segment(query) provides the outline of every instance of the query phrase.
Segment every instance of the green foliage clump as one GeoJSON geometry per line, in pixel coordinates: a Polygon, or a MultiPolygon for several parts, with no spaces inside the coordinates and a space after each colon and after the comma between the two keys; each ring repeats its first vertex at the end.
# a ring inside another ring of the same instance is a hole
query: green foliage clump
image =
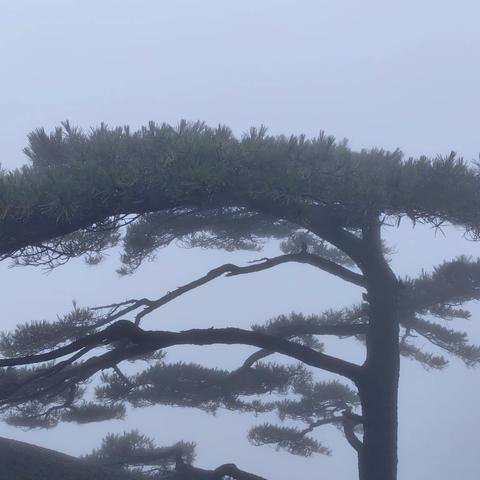
{"type": "Polygon", "coordinates": [[[74,302],[73,310],[52,323],[45,320],[39,320],[17,325],[13,332],[0,332],[0,352],[7,357],[23,356],[35,354],[43,351],[52,349],[67,341],[76,340],[93,331],[97,325],[98,319],[95,314],[91,309],[78,307],[74,302]]]}
{"type": "Polygon", "coordinates": [[[138,430],[133,430],[120,435],[109,434],[103,439],[100,447],[83,457],[85,461],[131,472],[138,475],[138,479],[151,480],[160,480],[173,479],[176,465],[179,460],[186,464],[191,464],[195,457],[195,443],[180,442],[168,447],[157,447],[151,438],[138,432],[138,430]]]}
{"type": "Polygon", "coordinates": [[[183,245],[235,249],[257,249],[267,237],[285,239],[288,250],[299,238],[288,239],[289,235],[300,235],[316,251],[330,254],[338,260],[348,261],[345,255],[313,240],[302,225],[303,213],[312,207],[323,210],[335,224],[354,231],[361,226],[366,214],[373,212],[400,221],[403,217],[437,226],[447,223],[462,226],[476,238],[480,224],[478,192],[480,185],[478,171],[454,155],[432,159],[426,157],[404,160],[400,151],[366,150],[353,152],[345,142],[338,142],[323,133],[311,139],[301,136],[270,136],[264,128],[252,129],[241,138],[236,138],[227,127],[210,128],[202,122],[192,123],[182,122],[177,126],[151,123],[134,132],[127,127],[109,128],[104,124],[86,133],[66,123],[50,134],[40,129],[29,135],[29,146],[24,150],[32,163],[18,170],[0,173],[0,233],[0,252],[29,264],[56,264],[74,256],[89,254],[88,260],[94,263],[100,260],[102,251],[120,241],[119,228],[126,225],[124,273],[135,269],[144,258],[151,258],[156,249],[177,240],[183,245]],[[26,230],[31,238],[23,240],[26,230]]]}
{"type": "Polygon", "coordinates": [[[330,455],[330,450],[321,444],[320,442],[305,434],[305,432],[297,428],[272,425],[267,423],[255,427],[250,431],[248,437],[251,443],[258,446],[263,445],[272,444],[276,445],[277,449],[283,449],[289,453],[308,457],[315,453],[330,455]]]}
{"type": "Polygon", "coordinates": [[[301,365],[285,366],[272,363],[259,363],[249,368],[232,372],[216,368],[207,368],[197,364],[180,362],[171,364],[158,362],[140,373],[128,377],[127,382],[114,373],[102,375],[103,384],[96,388],[96,395],[99,400],[106,401],[126,400],[136,407],[159,404],[186,407],[194,407],[213,413],[220,408],[247,411],[265,410],[269,406],[258,401],[248,402],[245,397],[258,396],[271,393],[286,394],[295,382],[309,375],[301,365]]]}

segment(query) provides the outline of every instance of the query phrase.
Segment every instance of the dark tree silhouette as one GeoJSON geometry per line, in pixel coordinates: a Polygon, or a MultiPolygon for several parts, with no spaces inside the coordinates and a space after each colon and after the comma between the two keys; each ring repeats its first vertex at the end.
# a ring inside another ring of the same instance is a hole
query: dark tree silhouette
{"type": "Polygon", "coordinates": [[[123,416],[126,403],[138,406],[160,403],[215,410],[220,407],[254,412],[277,411],[281,419],[288,418],[307,424],[297,428],[263,424],[249,432],[253,444],[271,443],[297,454],[325,453],[327,448],[308,434],[327,422],[339,426],[358,455],[360,479],[395,480],[397,464],[397,392],[401,354],[417,360],[430,368],[444,368],[447,358],[422,350],[414,338],[418,335],[471,366],[479,362],[480,348],[469,344],[467,335],[435,321],[469,317],[462,304],[479,298],[480,263],[463,257],[445,263],[416,279],[398,279],[388,264],[388,250],[382,240],[382,229],[397,226],[403,218],[441,228],[443,224],[458,225],[475,241],[478,237],[480,220],[478,171],[453,155],[443,158],[402,159],[401,153],[376,150],[356,152],[324,135],[310,140],[303,137],[269,137],[263,129],[253,129],[239,141],[224,126],[213,130],[202,124],[182,124],[177,128],[152,124],[132,134],[128,128],[108,129],[105,125],[86,134],[65,124],[49,136],[42,129],[32,134],[26,152],[33,164],[1,176],[0,253],[20,264],[53,267],[82,254],[90,264],[101,261],[103,250],[123,242],[122,273],[128,275],[160,248],[177,241],[188,247],[258,250],[266,239],[279,239],[284,254],[242,266],[227,264],[157,299],[133,299],[96,309],[79,309],[55,322],[24,324],[2,338],[2,372],[0,400],[7,422],[27,426],[53,426],[59,421],[92,421],[123,416]],[[286,262],[307,263],[364,289],[363,303],[346,310],[307,317],[297,314],[280,317],[250,329],[196,329],[179,332],[148,331],[141,328],[142,319],[173,299],[216,278],[258,272],[286,262]],[[168,364],[162,357],[164,348],[183,345],[244,344],[260,349],[233,372],[186,364],[168,364]],[[323,335],[360,339],[365,344],[366,360],[360,366],[324,353],[317,337],[323,335]],[[351,382],[357,391],[337,382],[316,382],[309,367],[334,373],[351,382]],[[96,388],[96,401],[84,401],[84,382],[103,369],[102,384],[96,388]],[[152,362],[145,371],[127,375],[117,366],[123,361],[140,359],[152,362]],[[300,365],[288,367],[264,360],[275,352],[299,361],[300,365]],[[270,391],[285,395],[284,400],[272,401],[257,398],[270,391]]]}
{"type": "Polygon", "coordinates": [[[194,457],[194,445],[181,442],[169,447],[157,448],[152,439],[135,431],[126,432],[122,435],[108,435],[102,440],[102,446],[83,458],[89,462],[104,467],[128,470],[130,474],[141,480],[221,480],[226,477],[236,480],[266,480],[263,478],[239,469],[233,464],[224,464],[212,470],[201,469],[191,465],[194,457]]]}

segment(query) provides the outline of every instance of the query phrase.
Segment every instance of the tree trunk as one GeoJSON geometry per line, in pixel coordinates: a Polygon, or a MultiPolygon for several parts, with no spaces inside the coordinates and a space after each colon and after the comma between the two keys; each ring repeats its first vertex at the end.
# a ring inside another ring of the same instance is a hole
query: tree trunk
{"type": "Polygon", "coordinates": [[[399,371],[399,327],[397,307],[398,301],[398,282],[382,255],[378,255],[364,270],[367,274],[369,311],[369,329],[367,335],[367,356],[362,377],[358,384],[361,400],[364,432],[363,447],[359,455],[359,480],[397,480],[397,414],[399,371]]]}

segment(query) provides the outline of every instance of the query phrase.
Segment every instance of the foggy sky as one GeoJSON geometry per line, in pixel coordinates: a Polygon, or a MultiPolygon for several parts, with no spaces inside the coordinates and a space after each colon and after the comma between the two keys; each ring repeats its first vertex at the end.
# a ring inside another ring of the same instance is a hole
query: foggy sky
{"type": "MultiPolygon", "coordinates": [[[[321,129],[340,138],[348,137],[353,148],[371,147],[400,148],[409,156],[447,154],[453,149],[467,159],[477,159],[480,148],[478,129],[480,70],[479,1],[318,1],[251,0],[235,1],[73,0],[16,1],[0,0],[0,159],[4,168],[15,168],[27,162],[22,152],[28,133],[38,127],[52,128],[65,118],[84,128],[100,124],[139,126],[151,120],[177,123],[181,118],[228,124],[239,135],[253,125],[266,124],[271,133],[304,133],[315,136],[321,129]]],[[[214,418],[198,411],[157,407],[130,412],[126,420],[85,426],[63,425],[49,431],[23,431],[0,425],[0,434],[80,455],[99,445],[103,434],[137,428],[166,444],[182,439],[198,442],[197,465],[209,468],[228,461],[271,479],[286,480],[293,477],[350,480],[356,476],[356,460],[352,450],[332,426],[317,433],[333,451],[333,457],[298,458],[266,447],[250,447],[245,437],[249,425],[265,420],[223,411],[214,418]]],[[[478,436],[480,391],[478,370],[469,370],[455,360],[445,372],[428,372],[407,360],[402,362],[400,390],[400,479],[477,480],[480,476],[478,436]]],[[[227,261],[241,263],[257,258],[259,254],[177,249],[169,246],[131,278],[117,278],[118,251],[99,267],[87,267],[78,259],[47,275],[37,269],[0,267],[3,294],[0,309],[3,330],[13,328],[16,323],[34,319],[50,319],[69,310],[72,298],[87,306],[141,296],[157,297],[227,261]]],[[[146,321],[148,328],[176,329],[233,325],[246,328],[281,313],[300,311],[310,313],[358,302],[362,291],[307,266],[288,265],[247,277],[218,280],[168,305],[146,321]]],[[[477,258],[480,245],[462,239],[461,232],[447,228],[446,237],[425,228],[406,226],[385,232],[395,251],[393,266],[398,275],[413,275],[464,252],[477,258]]],[[[250,350],[242,347],[184,348],[170,349],[167,358],[235,368],[250,350]]],[[[329,351],[359,361],[363,358],[360,347],[348,341],[329,343],[329,351]]],[[[480,343],[480,325],[474,317],[471,322],[458,321],[480,343]]],[[[275,254],[275,245],[267,245],[266,254],[275,254]]]]}

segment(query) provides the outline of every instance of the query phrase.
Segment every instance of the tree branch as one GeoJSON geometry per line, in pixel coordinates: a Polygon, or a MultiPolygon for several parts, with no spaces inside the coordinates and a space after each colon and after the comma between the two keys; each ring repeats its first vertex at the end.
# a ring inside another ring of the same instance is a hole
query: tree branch
{"type": "Polygon", "coordinates": [[[285,263],[294,262],[308,264],[314,266],[356,285],[364,287],[365,283],[363,276],[322,257],[305,252],[300,253],[282,255],[272,258],[265,258],[260,262],[250,265],[242,267],[232,264],[225,264],[209,271],[207,274],[174,290],[155,300],[144,299],[136,300],[129,300],[115,304],[112,304],[101,307],[95,307],[94,310],[98,310],[104,308],[110,308],[114,310],[113,314],[107,316],[104,321],[100,322],[98,326],[102,326],[123,316],[143,306],[145,308],[138,313],[135,318],[135,323],[138,325],[143,317],[180,296],[211,281],[224,275],[228,277],[263,271],[285,263]],[[118,310],[119,306],[125,306],[125,308],[118,310]]]}
{"type": "MultiPolygon", "coordinates": [[[[322,325],[310,325],[293,325],[280,327],[275,330],[276,335],[284,338],[289,339],[297,335],[311,334],[312,335],[326,335],[349,336],[366,333],[368,326],[364,324],[346,325],[330,325],[326,324],[322,325]]],[[[248,356],[239,368],[231,372],[230,376],[238,375],[251,367],[257,362],[277,352],[265,349],[261,349],[248,356]]]]}
{"type": "Polygon", "coordinates": [[[308,264],[314,266],[356,285],[364,287],[366,285],[365,280],[362,275],[354,272],[332,261],[316,255],[305,252],[299,252],[301,253],[283,255],[269,259],[269,258],[264,259],[262,263],[258,263],[244,267],[237,267],[226,275],[231,276],[259,271],[288,262],[295,262],[308,264]]]}
{"type": "MultiPolygon", "coordinates": [[[[71,365],[69,369],[58,371],[55,365],[50,369],[54,374],[47,385],[40,384],[38,396],[65,389],[89,378],[99,371],[108,368],[112,368],[122,361],[140,356],[161,349],[177,345],[197,345],[234,344],[249,345],[288,356],[311,366],[344,376],[355,382],[359,380],[362,370],[361,366],[322,353],[287,339],[263,333],[235,328],[205,329],[195,329],[179,332],[157,331],[146,331],[130,322],[122,320],[97,333],[88,335],[77,341],[48,353],[17,358],[0,360],[0,367],[26,365],[55,359],[84,348],[110,344],[121,341],[123,346],[100,355],[92,357],[77,365],[71,365]]],[[[23,399],[20,394],[13,399],[8,392],[2,399],[2,404],[23,399]]],[[[27,397],[32,398],[30,390],[27,397]]]]}
{"type": "Polygon", "coordinates": [[[349,444],[360,454],[363,449],[363,443],[356,435],[354,430],[356,425],[363,423],[363,419],[359,416],[354,414],[349,411],[345,411],[342,418],[342,424],[345,436],[349,444]]]}
{"type": "Polygon", "coordinates": [[[160,448],[153,452],[137,453],[129,455],[125,455],[120,458],[95,461],[103,466],[111,468],[118,468],[128,466],[132,467],[139,466],[157,466],[159,462],[174,459],[176,464],[175,469],[171,474],[171,478],[177,480],[222,480],[225,476],[237,480],[267,480],[264,478],[239,469],[235,464],[224,464],[213,470],[207,470],[192,466],[184,461],[181,450],[175,446],[167,448],[160,448]]]}
{"type": "MultiPolygon", "coordinates": [[[[296,262],[309,264],[357,285],[361,286],[365,285],[364,279],[361,275],[354,272],[331,261],[318,256],[303,252],[298,254],[291,254],[278,256],[270,259],[265,259],[260,263],[243,267],[232,264],[225,264],[212,270],[200,278],[180,287],[173,291],[156,300],[150,301],[146,304],[146,308],[136,315],[135,322],[138,326],[142,318],[156,309],[175,299],[183,294],[224,275],[230,277],[249,273],[258,272],[289,262],[296,262]]],[[[117,319],[123,314],[123,310],[116,315],[117,319]]]]}
{"type": "Polygon", "coordinates": [[[236,480],[267,480],[264,478],[240,469],[234,464],[224,464],[213,470],[207,470],[196,467],[177,461],[174,477],[175,480],[221,480],[226,477],[236,480]]]}

